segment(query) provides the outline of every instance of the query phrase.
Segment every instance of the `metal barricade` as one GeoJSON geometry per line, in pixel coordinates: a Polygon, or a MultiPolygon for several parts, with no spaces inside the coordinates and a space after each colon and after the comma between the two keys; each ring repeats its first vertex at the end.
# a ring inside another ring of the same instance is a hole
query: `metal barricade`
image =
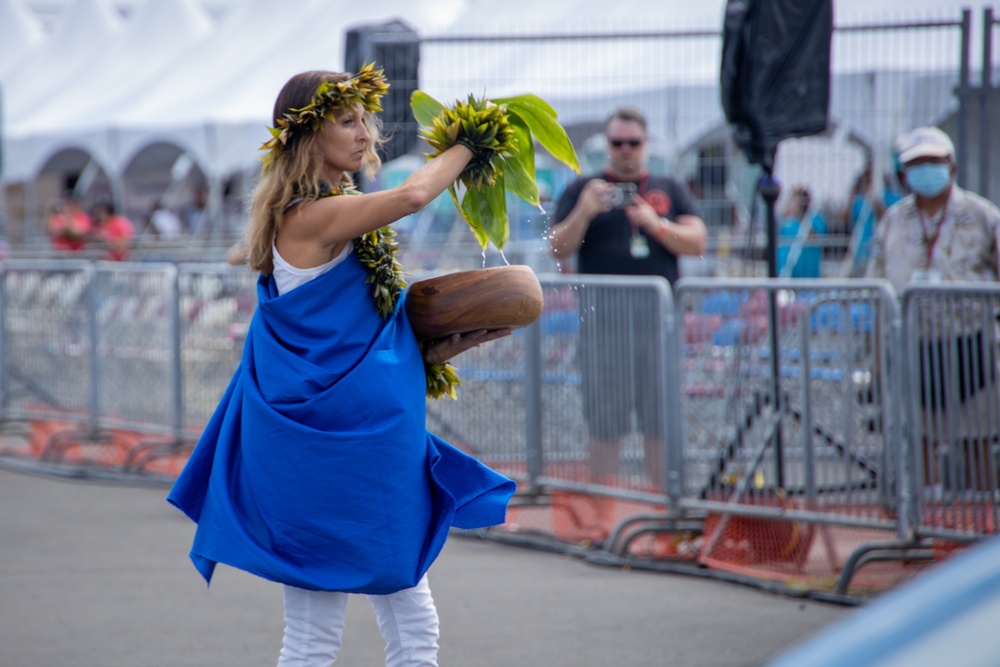
{"type": "Polygon", "coordinates": [[[486,461],[539,485],[577,488],[624,495],[653,496],[662,502],[668,434],[667,366],[673,326],[669,285],[663,279],[642,277],[578,276],[541,275],[545,300],[543,313],[538,322],[504,339],[463,354],[456,362],[462,379],[457,402],[438,401],[431,404],[431,425],[458,443],[475,443],[475,453],[486,461]],[[597,447],[593,453],[611,457],[597,462],[586,443],[606,440],[607,448],[597,447]],[[644,431],[657,440],[644,448],[642,438],[644,431]],[[618,456],[613,456],[614,442],[621,441],[618,456]]]}
{"type": "MultiPolygon", "coordinates": [[[[458,400],[428,401],[428,428],[521,483],[505,530],[536,529],[569,545],[603,540],[604,552],[697,560],[703,565],[768,578],[792,576],[806,586],[845,589],[862,567],[875,572],[878,588],[947,550],[996,532],[1000,501],[1000,286],[994,284],[914,284],[898,299],[886,281],[684,279],[673,290],[661,277],[543,274],[544,310],[538,322],[455,359],[462,380],[458,400]]],[[[100,263],[63,261],[5,261],[0,268],[0,425],[27,424],[28,454],[39,460],[164,478],[177,475],[240,362],[246,330],[257,306],[255,273],[221,264],[100,263]]]]}
{"type": "Polygon", "coordinates": [[[439,400],[429,403],[428,428],[522,482],[517,504],[507,518],[511,529],[530,527],[570,543],[586,540],[606,540],[621,522],[669,504],[670,453],[677,451],[676,374],[672,370],[676,338],[669,284],[659,277],[595,276],[546,274],[539,276],[545,298],[540,320],[513,335],[462,354],[455,362],[461,377],[458,401],[439,400]]]}
{"type": "Polygon", "coordinates": [[[901,457],[895,436],[900,420],[891,396],[897,384],[884,353],[898,337],[900,320],[894,292],[882,281],[682,279],[675,287],[677,319],[684,322],[680,349],[681,423],[686,430],[682,447],[683,511],[701,514],[705,520],[699,560],[705,564],[739,570],[833,578],[844,566],[840,552],[864,541],[860,531],[881,531],[887,538],[902,537],[898,509],[901,486],[901,457]],[[818,554],[811,547],[817,532],[823,541],[818,554]]]}
{"type": "Polygon", "coordinates": [[[180,401],[181,377],[177,349],[179,326],[177,310],[177,268],[171,263],[123,263],[97,262],[95,277],[95,299],[98,406],[99,421],[103,427],[124,429],[173,436],[180,435],[180,401]]]}
{"type": "Polygon", "coordinates": [[[84,261],[57,260],[44,261],[9,260],[0,265],[2,280],[0,316],[3,320],[0,329],[0,407],[4,424],[31,419],[49,419],[67,423],[92,424],[96,418],[96,360],[93,355],[94,326],[92,305],[94,272],[92,263],[84,261]]]}
{"type": "Polygon", "coordinates": [[[151,436],[169,438],[176,433],[181,380],[176,360],[176,268],[170,264],[95,263],[70,260],[48,261],[9,261],[3,264],[3,346],[3,426],[24,425],[28,452],[44,463],[63,463],[104,468],[125,465],[135,446],[151,436]]]}
{"type": "Polygon", "coordinates": [[[221,264],[181,264],[176,269],[173,295],[170,311],[175,321],[171,328],[170,357],[173,372],[180,381],[171,385],[171,438],[167,440],[147,439],[133,443],[124,465],[125,472],[177,474],[182,469],[229,382],[240,360],[248,324],[256,307],[256,275],[245,269],[221,264]]]}
{"type": "Polygon", "coordinates": [[[911,510],[918,536],[969,542],[997,531],[1000,508],[1000,358],[998,327],[1000,312],[1000,285],[989,283],[912,284],[903,293],[905,396],[907,410],[906,431],[913,492],[911,510]]]}
{"type": "Polygon", "coordinates": [[[669,366],[675,343],[672,296],[667,281],[649,276],[545,276],[546,307],[542,317],[543,380],[542,399],[545,426],[541,443],[545,462],[541,483],[554,487],[570,488],[663,502],[670,463],[666,455],[677,442],[670,439],[676,425],[668,406],[672,403],[669,366]],[[555,376],[545,374],[550,363],[563,371],[555,376]]]}
{"type": "Polygon", "coordinates": [[[257,305],[256,274],[243,267],[235,267],[224,264],[193,264],[178,265],[179,274],[180,354],[183,379],[182,425],[186,432],[199,434],[211,416],[226,388],[242,356],[243,344],[249,324],[257,305]]]}
{"type": "Polygon", "coordinates": [[[26,443],[19,451],[42,462],[115,469],[128,473],[176,474],[219,400],[241,356],[246,327],[256,306],[255,274],[222,264],[122,263],[63,260],[9,260],[0,265],[3,322],[0,331],[0,423],[6,431],[21,429],[26,443]]]}

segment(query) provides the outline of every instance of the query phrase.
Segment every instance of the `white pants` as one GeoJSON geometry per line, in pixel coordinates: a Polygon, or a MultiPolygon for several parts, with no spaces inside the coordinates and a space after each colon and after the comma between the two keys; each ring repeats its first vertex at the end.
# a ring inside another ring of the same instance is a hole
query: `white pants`
{"type": "MultiPolygon", "coordinates": [[[[340,648],[349,594],[337,592],[315,592],[285,585],[284,590],[284,606],[285,628],[283,643],[277,667],[328,667],[334,663],[340,648]]],[[[386,667],[437,667],[437,656],[439,631],[438,618],[426,574],[415,587],[387,595],[367,595],[375,611],[380,631],[386,642],[386,667]]]]}

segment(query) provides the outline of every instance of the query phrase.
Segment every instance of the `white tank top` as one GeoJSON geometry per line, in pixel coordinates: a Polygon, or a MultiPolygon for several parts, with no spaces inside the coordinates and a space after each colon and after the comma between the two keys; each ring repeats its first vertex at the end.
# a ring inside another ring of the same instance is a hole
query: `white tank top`
{"type": "Polygon", "coordinates": [[[353,240],[349,240],[337,257],[321,265],[305,269],[294,267],[281,257],[276,247],[272,244],[273,260],[273,270],[272,275],[277,287],[279,294],[284,294],[299,286],[308,282],[326,273],[343,261],[354,250],[353,240]]]}

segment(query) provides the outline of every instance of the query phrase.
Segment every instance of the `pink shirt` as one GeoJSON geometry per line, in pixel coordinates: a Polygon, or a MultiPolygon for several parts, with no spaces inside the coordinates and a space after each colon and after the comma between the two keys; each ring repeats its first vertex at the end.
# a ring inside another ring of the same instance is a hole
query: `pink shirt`
{"type": "Polygon", "coordinates": [[[69,218],[67,213],[57,213],[48,220],[49,232],[52,237],[52,247],[58,250],[69,251],[78,251],[84,248],[85,242],[85,236],[92,230],[92,222],[90,216],[81,211],[75,211],[69,218]]]}
{"type": "Polygon", "coordinates": [[[110,245],[108,253],[110,259],[122,261],[128,257],[131,242],[135,235],[134,224],[127,218],[120,215],[114,215],[100,226],[100,237],[110,245]]]}

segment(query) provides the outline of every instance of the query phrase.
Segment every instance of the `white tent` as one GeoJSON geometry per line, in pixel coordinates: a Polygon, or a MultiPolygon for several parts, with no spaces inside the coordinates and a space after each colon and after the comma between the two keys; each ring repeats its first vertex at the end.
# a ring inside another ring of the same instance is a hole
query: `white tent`
{"type": "MultiPolygon", "coordinates": [[[[66,49],[23,63],[5,85],[10,89],[4,132],[11,157],[5,180],[29,180],[60,147],[76,146],[92,154],[111,173],[121,173],[143,147],[158,141],[182,146],[208,175],[220,175],[246,168],[265,138],[275,94],[291,75],[307,69],[342,69],[345,31],[350,26],[399,18],[421,30],[438,27],[439,8],[432,0],[396,0],[359,6],[344,0],[299,0],[292,11],[275,12],[273,3],[263,0],[248,0],[237,5],[213,31],[193,0],[161,0],[143,3],[127,30],[101,60],[88,59],[87,72],[61,88],[26,87],[37,71],[50,70],[72,59],[66,49]],[[57,101],[63,93],[74,102],[45,105],[38,114],[26,112],[32,100],[45,95],[57,101]],[[331,17],[350,17],[349,24],[331,17]]],[[[78,0],[67,20],[84,19],[100,26],[101,0],[78,0]]],[[[63,37],[54,33],[46,43],[63,37]]],[[[106,26],[93,32],[108,32],[106,26]]]]}
{"type": "Polygon", "coordinates": [[[109,18],[106,0],[78,0],[66,10],[53,34],[23,58],[3,84],[10,91],[3,129],[6,157],[3,181],[30,185],[47,166],[79,171],[92,161],[116,183],[140,160],[159,163],[160,171],[177,171],[178,159],[197,166],[217,194],[224,178],[254,168],[259,146],[266,138],[274,97],[290,76],[306,69],[343,69],[345,31],[350,27],[399,19],[422,31],[440,29],[465,1],[395,0],[360,5],[342,0],[301,0],[287,11],[275,11],[271,1],[247,0],[238,4],[214,27],[194,0],[157,0],[143,3],[121,31],[118,18],[109,18]],[[42,104],[36,113],[25,112],[34,99],[47,96],[58,103],[42,104]],[[102,48],[77,51],[93,34],[102,48]],[[74,24],[91,27],[70,38],[66,27],[74,24]]]}
{"type": "Polygon", "coordinates": [[[74,131],[82,129],[100,129],[107,123],[109,110],[128,109],[149,90],[158,86],[157,74],[171,67],[187,52],[197,47],[213,31],[214,23],[198,0],[160,0],[140,4],[126,26],[98,49],[96,58],[88,62],[85,71],[80,72],[58,91],[59,96],[72,100],[72,104],[36,106],[30,113],[24,107],[26,100],[14,100],[21,104],[10,107],[16,121],[11,126],[18,134],[40,134],[61,126],[74,131]]]}
{"type": "Polygon", "coordinates": [[[246,168],[259,154],[256,149],[269,137],[264,128],[269,125],[275,96],[286,81],[296,73],[311,69],[343,70],[345,31],[351,27],[400,19],[420,31],[434,27],[435,21],[424,17],[434,16],[439,3],[432,0],[389,0],[363,5],[345,0],[305,0],[296,4],[293,12],[273,14],[269,9],[274,3],[253,1],[240,8],[240,20],[221,27],[211,40],[213,48],[200,53],[189,53],[164,76],[159,86],[146,97],[112,116],[111,123],[127,133],[143,133],[155,128],[200,128],[220,134],[207,166],[210,171],[223,174],[246,168]],[[331,18],[340,16],[350,20],[338,21],[331,18]]]}
{"type": "MultiPolygon", "coordinates": [[[[88,71],[100,59],[102,47],[113,41],[115,36],[122,27],[122,21],[109,0],[76,0],[60,17],[53,32],[13,62],[4,75],[3,82],[8,99],[6,104],[8,120],[21,118],[46,105],[60,105],[60,92],[77,77],[88,71]]],[[[71,101],[67,100],[61,103],[70,106],[71,101]]]]}
{"type": "MultiPolygon", "coordinates": [[[[122,173],[127,163],[134,155],[125,154],[118,129],[108,123],[109,110],[127,108],[136,95],[142,95],[142,87],[154,86],[156,78],[149,76],[168,67],[181,54],[211,34],[213,24],[196,0],[161,0],[140,5],[129,23],[109,36],[88,60],[85,68],[79,69],[58,88],[37,93],[52,99],[54,103],[27,106],[32,96],[12,94],[4,130],[8,156],[4,178],[9,181],[27,181],[37,176],[47,163],[61,155],[76,155],[75,161],[67,166],[79,171],[81,165],[93,164],[113,179],[122,173]]],[[[72,7],[77,14],[95,5],[89,0],[83,0],[72,7]]],[[[29,62],[19,69],[22,79],[36,70],[36,65],[29,62]]],[[[164,158],[167,162],[177,156],[172,154],[164,158]]],[[[56,32],[49,40],[58,38],[56,32]]]]}
{"type": "Polygon", "coordinates": [[[40,23],[31,14],[21,0],[0,0],[0,77],[19,58],[26,52],[42,40],[42,31],[40,23]]]}
{"type": "MultiPolygon", "coordinates": [[[[0,65],[6,57],[13,65],[0,72],[3,97],[4,183],[30,184],[43,170],[59,167],[78,171],[91,161],[112,179],[121,179],[140,161],[157,162],[162,172],[177,166],[179,157],[196,165],[217,190],[221,181],[235,173],[253,171],[276,93],[291,74],[308,69],[343,69],[345,29],[397,19],[436,39],[421,45],[420,87],[444,102],[472,93],[498,96],[528,92],[540,93],[556,107],[564,125],[594,127],[616,106],[628,102],[651,110],[651,131],[661,153],[678,155],[724,122],[718,100],[719,38],[713,34],[721,24],[725,0],[707,0],[697,3],[647,3],[642,0],[550,2],[530,0],[385,0],[375,3],[349,3],[344,0],[302,0],[279,8],[267,0],[238,0],[216,26],[211,24],[197,0],[145,0],[125,23],[110,9],[109,0],[71,0],[50,36],[37,39],[37,25],[26,19],[21,0],[0,0],[0,38],[12,30],[23,42],[0,41],[0,65]],[[676,33],[701,30],[701,35],[663,39],[623,38],[621,34],[654,31],[676,33]],[[564,39],[540,44],[508,37],[540,34],[561,35],[564,39]],[[458,39],[469,34],[499,38],[478,44],[458,39]],[[603,40],[571,40],[569,35],[605,33],[603,40]]],[[[832,114],[876,143],[916,121],[930,123],[949,112],[948,75],[927,86],[928,97],[906,117],[864,115],[872,108],[908,108],[898,100],[915,96],[924,88],[882,74],[845,82],[836,81],[832,114]]],[[[838,23],[848,7],[858,11],[861,0],[838,0],[838,23]]],[[[884,53],[894,54],[892,32],[879,35],[884,53]]],[[[936,15],[955,19],[958,10],[935,3],[936,15]]],[[[848,70],[846,59],[859,54],[846,48],[837,67],[848,70]]],[[[899,49],[911,59],[924,53],[899,49]]]]}
{"type": "MultiPolygon", "coordinates": [[[[56,109],[62,114],[72,113],[74,99],[60,94],[74,79],[87,71],[86,64],[97,60],[100,50],[94,46],[111,42],[122,26],[120,19],[107,0],[78,0],[59,17],[53,31],[19,56],[6,71],[2,80],[3,92],[4,180],[26,180],[31,172],[25,170],[43,155],[49,157],[64,147],[64,142],[58,138],[59,126],[48,128],[44,135],[25,144],[16,140],[13,129],[20,122],[28,121],[36,114],[46,113],[50,109],[56,109]]],[[[91,153],[106,159],[103,135],[75,137],[72,146],[82,154],[73,161],[86,161],[83,155],[91,153]]]]}
{"type": "MultiPolygon", "coordinates": [[[[299,0],[291,10],[277,11],[265,0],[241,0],[207,38],[207,20],[193,0],[158,0],[144,3],[118,39],[111,38],[119,23],[109,12],[108,0],[76,0],[61,17],[55,33],[34,49],[3,80],[6,95],[4,132],[8,145],[7,181],[29,179],[59,146],[71,144],[93,154],[111,173],[120,173],[143,147],[158,141],[180,145],[207,174],[229,173],[253,161],[277,90],[295,72],[311,68],[341,68],[344,31],[348,26],[401,18],[425,35],[492,35],[650,32],[717,29],[722,17],[723,1],[713,0],[681,7],[627,0],[609,4],[586,0],[569,3],[539,3],[535,0],[452,0],[450,8],[429,0],[395,0],[360,5],[343,1],[299,0]],[[449,16],[459,4],[467,8],[442,34],[442,23],[426,17],[449,16]],[[64,94],[72,103],[58,102],[64,94]]],[[[656,137],[678,149],[721,121],[721,111],[706,115],[717,79],[719,53],[717,37],[664,40],[632,39],[624,50],[620,41],[579,42],[575,62],[558,62],[558,77],[551,76],[550,65],[568,54],[566,42],[542,44],[515,42],[505,49],[474,44],[425,46],[421,56],[421,87],[444,101],[484,91],[493,96],[537,91],[555,104],[565,124],[593,122],[626,97],[641,105],[655,99],[663,112],[652,120],[656,137]]]]}

